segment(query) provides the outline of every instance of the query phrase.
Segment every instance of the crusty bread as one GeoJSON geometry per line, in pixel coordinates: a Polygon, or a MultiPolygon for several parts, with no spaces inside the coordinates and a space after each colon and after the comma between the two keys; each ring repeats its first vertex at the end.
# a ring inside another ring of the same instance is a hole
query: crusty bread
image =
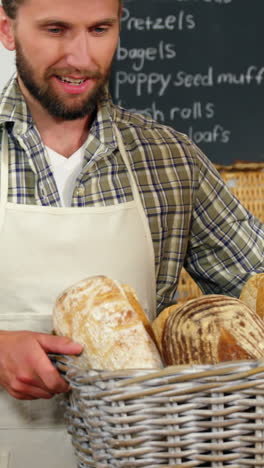
{"type": "Polygon", "coordinates": [[[220,295],[209,295],[196,298],[177,308],[168,315],[165,323],[162,340],[162,352],[165,364],[213,364],[225,361],[247,359],[258,359],[264,356],[264,323],[247,305],[238,299],[220,295]]]}
{"type": "Polygon", "coordinates": [[[259,279],[257,294],[256,303],[256,312],[259,317],[263,320],[264,320],[264,274],[259,274],[260,278],[259,279]]]}
{"type": "Polygon", "coordinates": [[[169,314],[177,308],[179,306],[176,304],[173,305],[168,307],[163,310],[155,319],[152,323],[152,328],[155,336],[156,342],[158,346],[161,353],[162,353],[162,337],[165,324],[166,321],[169,314]]]}
{"type": "Polygon", "coordinates": [[[240,300],[244,302],[263,319],[264,317],[264,273],[260,273],[254,275],[250,277],[243,287],[240,296],[240,300]]]}
{"type": "Polygon", "coordinates": [[[176,303],[169,306],[162,310],[158,316],[156,317],[152,323],[152,328],[155,336],[156,342],[161,353],[162,353],[162,340],[163,332],[166,321],[169,314],[175,311],[181,305],[192,299],[192,298],[181,299],[176,303]]]}
{"type": "Polygon", "coordinates": [[[83,280],[64,291],[56,301],[53,312],[53,326],[56,334],[67,336],[84,346],[82,354],[79,359],[79,365],[86,368],[111,370],[133,368],[159,368],[163,366],[161,358],[155,342],[154,334],[149,321],[137,298],[134,290],[126,285],[122,285],[118,282],[104,276],[95,276],[83,280]]]}

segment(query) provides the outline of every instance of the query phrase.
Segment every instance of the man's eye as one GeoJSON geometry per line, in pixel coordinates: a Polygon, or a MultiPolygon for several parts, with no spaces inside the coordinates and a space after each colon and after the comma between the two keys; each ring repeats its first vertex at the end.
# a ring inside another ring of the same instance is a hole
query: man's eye
{"type": "Polygon", "coordinates": [[[106,26],[98,26],[94,28],[94,32],[98,34],[103,34],[104,32],[108,32],[106,31],[110,28],[106,26]]]}
{"type": "Polygon", "coordinates": [[[47,30],[49,33],[55,34],[53,35],[57,35],[61,33],[62,33],[62,29],[61,27],[57,27],[53,26],[55,27],[48,27],[47,30]]]}

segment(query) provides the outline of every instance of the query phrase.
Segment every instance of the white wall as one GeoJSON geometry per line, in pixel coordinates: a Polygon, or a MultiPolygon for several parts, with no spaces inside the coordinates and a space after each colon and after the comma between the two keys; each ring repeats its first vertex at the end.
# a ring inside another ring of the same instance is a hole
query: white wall
{"type": "MultiPolygon", "coordinates": [[[[15,57],[15,53],[7,50],[3,47],[1,43],[0,44],[0,92],[5,84],[8,80],[15,70],[15,62],[14,64],[15,57]]],[[[0,0],[0,6],[2,5],[2,1],[0,0]]]]}
{"type": "Polygon", "coordinates": [[[7,50],[0,43],[0,91],[1,91],[3,87],[15,70],[15,53],[7,50]]]}

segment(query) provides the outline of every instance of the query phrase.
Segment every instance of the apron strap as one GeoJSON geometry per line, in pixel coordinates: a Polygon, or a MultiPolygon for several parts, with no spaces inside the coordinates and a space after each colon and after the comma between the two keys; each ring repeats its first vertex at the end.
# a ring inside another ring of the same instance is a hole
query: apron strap
{"type": "Polygon", "coordinates": [[[0,155],[0,232],[1,232],[5,217],[5,211],[8,198],[8,139],[7,130],[3,127],[2,141],[2,145],[0,155]]]}
{"type": "Polygon", "coordinates": [[[117,127],[114,123],[114,127],[117,139],[118,145],[121,155],[124,161],[128,172],[132,190],[133,196],[134,199],[139,206],[143,209],[141,199],[137,185],[133,174],[131,168],[128,158],[126,150],[124,146],[123,139],[119,129],[117,127]]]}
{"type": "Polygon", "coordinates": [[[124,146],[123,139],[121,133],[114,123],[114,129],[117,137],[118,147],[125,163],[128,172],[132,190],[134,200],[138,208],[139,214],[141,218],[145,230],[149,253],[153,267],[153,273],[149,279],[151,286],[152,294],[151,300],[152,304],[149,318],[153,321],[156,316],[156,289],[155,266],[155,255],[153,243],[149,225],[148,221],[142,202],[136,181],[131,168],[128,158],[126,150],[124,146]]]}
{"type": "Polygon", "coordinates": [[[8,136],[7,131],[3,126],[2,143],[1,154],[0,158],[1,170],[1,175],[0,194],[0,198],[1,206],[3,207],[6,205],[8,197],[8,136]]]}

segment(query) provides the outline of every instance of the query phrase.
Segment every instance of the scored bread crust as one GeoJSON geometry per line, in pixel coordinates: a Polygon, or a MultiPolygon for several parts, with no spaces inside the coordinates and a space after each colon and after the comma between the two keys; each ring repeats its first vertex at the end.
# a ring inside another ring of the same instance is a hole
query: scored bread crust
{"type": "Polygon", "coordinates": [[[162,337],[165,324],[166,321],[169,314],[177,308],[178,306],[174,304],[174,305],[168,307],[162,310],[158,316],[156,317],[152,323],[152,328],[154,332],[156,341],[160,351],[162,354],[162,337]]]}
{"type": "Polygon", "coordinates": [[[101,275],[88,278],[81,281],[66,290],[58,297],[53,310],[53,326],[56,334],[66,336],[83,345],[84,349],[79,359],[79,365],[86,368],[95,369],[105,369],[109,370],[135,368],[161,368],[163,364],[158,350],[154,340],[154,335],[149,321],[137,298],[134,290],[128,286],[101,275]]]}
{"type": "Polygon", "coordinates": [[[264,323],[247,305],[238,299],[220,295],[205,295],[188,302],[168,315],[164,327],[162,339],[162,353],[165,364],[214,364],[229,360],[258,359],[264,356],[264,323]]]}
{"type": "Polygon", "coordinates": [[[167,318],[168,316],[183,304],[184,304],[194,298],[190,297],[188,298],[184,298],[180,299],[175,303],[169,306],[162,310],[152,323],[152,327],[155,337],[156,342],[161,353],[162,353],[162,340],[163,332],[167,318]]]}

